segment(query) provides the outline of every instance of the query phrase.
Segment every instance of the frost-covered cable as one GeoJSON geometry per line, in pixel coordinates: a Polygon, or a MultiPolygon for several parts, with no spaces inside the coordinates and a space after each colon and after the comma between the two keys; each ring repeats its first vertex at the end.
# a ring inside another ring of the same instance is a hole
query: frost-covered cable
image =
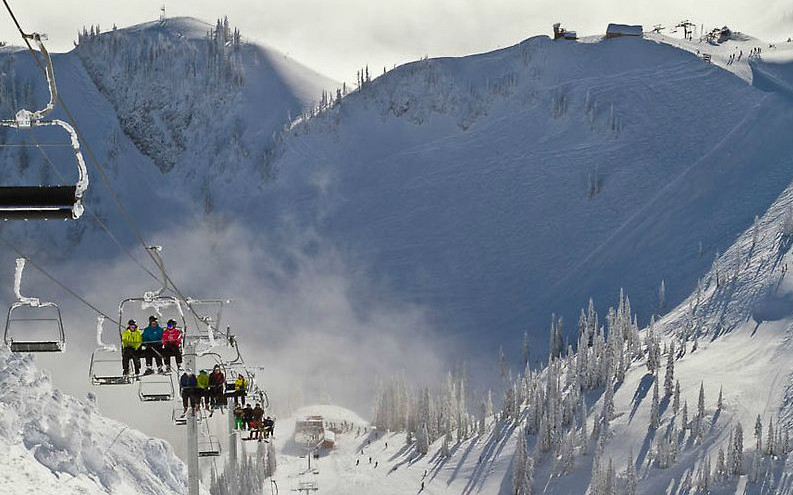
{"type": "MultiPolygon", "coordinates": [[[[86,210],[93,218],[104,232],[110,237],[111,241],[145,272],[151,277],[158,281],[162,280],[158,277],[145,266],[122,244],[105,223],[92,209],[86,208],[86,210]]],[[[66,182],[66,179],[52,161],[47,153],[42,147],[48,145],[45,143],[41,143],[31,134],[31,140],[42,156],[52,169],[61,181],[66,182]]]]}
{"type": "Polygon", "coordinates": [[[110,321],[117,325],[119,325],[117,321],[99,309],[65,284],[56,278],[37,264],[28,256],[7,239],[1,236],[0,237],[0,243],[4,244],[15,252],[19,256],[23,258],[34,267],[57,285],[97,313],[103,316],[110,321]]]}

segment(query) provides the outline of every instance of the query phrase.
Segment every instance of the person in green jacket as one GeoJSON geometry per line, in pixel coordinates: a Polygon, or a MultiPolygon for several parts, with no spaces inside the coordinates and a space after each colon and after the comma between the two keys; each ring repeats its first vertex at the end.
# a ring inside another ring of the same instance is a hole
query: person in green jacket
{"type": "Polygon", "coordinates": [[[133,361],[135,375],[139,375],[141,366],[140,359],[140,350],[142,342],[142,335],[138,329],[135,320],[129,320],[128,325],[121,337],[122,343],[122,366],[124,375],[129,377],[129,362],[133,361]]]}
{"type": "Polygon", "coordinates": [[[199,406],[203,400],[205,409],[210,409],[209,402],[210,397],[209,394],[209,377],[206,371],[202,369],[197,377],[197,393],[199,402],[199,406]]]}

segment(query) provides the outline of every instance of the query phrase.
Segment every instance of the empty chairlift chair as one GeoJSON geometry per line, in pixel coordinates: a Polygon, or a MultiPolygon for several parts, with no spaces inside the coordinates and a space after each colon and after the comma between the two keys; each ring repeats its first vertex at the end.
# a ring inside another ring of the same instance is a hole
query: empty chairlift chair
{"type": "Polygon", "coordinates": [[[0,126],[26,131],[36,127],[59,127],[67,131],[70,137],[70,144],[76,160],[78,175],[78,180],[74,185],[40,186],[0,186],[0,217],[4,220],[21,220],[78,219],[83,213],[82,198],[89,184],[86,166],[81,152],[77,133],[69,123],[59,119],[44,120],[44,117],[53,111],[57,97],[57,91],[51,58],[42,42],[42,36],[36,34],[24,35],[36,42],[45,60],[45,70],[50,92],[50,102],[38,112],[24,109],[18,111],[13,120],[0,120],[0,126]]]}
{"type": "Polygon", "coordinates": [[[172,401],[174,397],[174,389],[173,382],[170,375],[163,375],[153,374],[141,378],[139,384],[139,397],[142,402],[149,402],[172,401]]]}
{"type": "Polygon", "coordinates": [[[221,447],[217,437],[213,435],[208,435],[203,437],[198,440],[198,457],[217,457],[221,455],[221,447]]]}
{"type": "Polygon", "coordinates": [[[98,316],[96,335],[97,347],[92,354],[89,369],[89,376],[92,384],[97,386],[104,385],[126,385],[132,383],[132,377],[124,375],[121,368],[121,357],[116,346],[104,344],[101,337],[103,328],[104,316],[98,316]]]}
{"type": "Polygon", "coordinates": [[[66,342],[60,310],[55,303],[42,301],[37,298],[21,296],[21,280],[26,261],[24,258],[17,258],[16,263],[14,290],[17,299],[10,307],[7,314],[4,336],[4,342],[12,352],[64,352],[66,342]],[[38,338],[43,335],[48,336],[52,338],[38,338]]]}

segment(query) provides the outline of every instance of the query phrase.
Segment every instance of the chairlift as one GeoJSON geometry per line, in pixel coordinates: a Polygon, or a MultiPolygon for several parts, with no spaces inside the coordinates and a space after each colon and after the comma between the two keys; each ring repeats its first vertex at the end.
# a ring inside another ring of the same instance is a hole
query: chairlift
{"type": "Polygon", "coordinates": [[[161,271],[163,283],[162,287],[155,291],[146,291],[142,297],[133,297],[122,300],[119,305],[118,332],[120,340],[126,324],[129,319],[137,319],[144,322],[147,316],[153,313],[157,315],[159,319],[174,319],[181,328],[184,342],[187,337],[187,324],[182,306],[182,302],[178,297],[162,295],[168,287],[168,281],[165,271],[165,267],[160,255],[162,248],[158,246],[146,247],[153,255],[161,271]]]}
{"type": "Polygon", "coordinates": [[[221,326],[224,306],[230,302],[230,300],[224,299],[198,299],[188,298],[185,302],[197,318],[197,322],[200,326],[195,333],[195,339],[199,344],[203,344],[211,348],[216,346],[216,340],[225,340],[227,345],[232,345],[233,340],[227,330],[225,334],[220,330],[221,326]]]}
{"type": "Polygon", "coordinates": [[[152,402],[171,401],[174,397],[174,387],[171,375],[151,374],[140,378],[139,385],[139,397],[142,402],[152,402]]]}
{"type": "Polygon", "coordinates": [[[221,452],[221,446],[219,441],[217,437],[213,435],[207,435],[206,437],[199,439],[198,444],[198,457],[216,457],[220,456],[221,452]]]}
{"type": "MultiPolygon", "coordinates": [[[[42,109],[35,111],[20,109],[12,120],[0,120],[0,126],[8,127],[20,130],[29,130],[35,127],[60,127],[69,133],[71,147],[77,161],[78,179],[74,185],[40,186],[0,186],[0,217],[4,220],[20,220],[77,219],[83,214],[82,198],[89,185],[87,170],[81,151],[77,131],[68,123],[59,119],[46,120],[43,118],[54,110],[57,91],[51,57],[41,41],[47,37],[35,33],[22,35],[36,43],[45,60],[45,70],[50,96],[49,103],[42,109]]],[[[42,352],[40,348],[31,352],[42,352]]]]}
{"type": "Polygon", "coordinates": [[[105,318],[103,315],[99,315],[97,319],[96,337],[97,347],[92,354],[89,369],[89,376],[92,384],[96,386],[105,385],[127,385],[132,383],[132,377],[119,372],[121,364],[120,355],[116,346],[103,343],[102,338],[103,325],[105,318]]]}
{"type": "Polygon", "coordinates": [[[172,420],[174,424],[178,426],[182,426],[187,424],[187,415],[184,411],[182,407],[178,406],[174,406],[172,413],[172,420]]]}
{"type": "Polygon", "coordinates": [[[17,258],[14,282],[14,292],[17,299],[8,309],[4,335],[4,342],[12,352],[64,352],[66,343],[61,314],[58,306],[52,302],[45,302],[33,297],[26,297],[20,294],[22,274],[26,263],[26,258],[17,258]],[[50,340],[25,339],[17,336],[22,332],[29,333],[33,332],[38,333],[45,327],[47,333],[53,332],[55,338],[50,340]]]}

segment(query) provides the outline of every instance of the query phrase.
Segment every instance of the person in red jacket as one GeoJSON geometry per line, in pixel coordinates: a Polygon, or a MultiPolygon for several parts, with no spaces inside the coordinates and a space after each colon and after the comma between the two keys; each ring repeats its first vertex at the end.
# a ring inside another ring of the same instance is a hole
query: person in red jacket
{"type": "Polygon", "coordinates": [[[224,392],[225,386],[225,377],[219,365],[215,365],[212,372],[209,376],[209,389],[211,405],[214,407],[227,405],[226,404],[224,392]]]}
{"type": "Polygon", "coordinates": [[[179,370],[182,370],[182,353],[181,349],[182,339],[182,331],[176,325],[176,321],[172,319],[167,322],[167,326],[162,335],[163,352],[163,356],[165,363],[167,372],[171,372],[171,356],[173,356],[179,370]]]}

